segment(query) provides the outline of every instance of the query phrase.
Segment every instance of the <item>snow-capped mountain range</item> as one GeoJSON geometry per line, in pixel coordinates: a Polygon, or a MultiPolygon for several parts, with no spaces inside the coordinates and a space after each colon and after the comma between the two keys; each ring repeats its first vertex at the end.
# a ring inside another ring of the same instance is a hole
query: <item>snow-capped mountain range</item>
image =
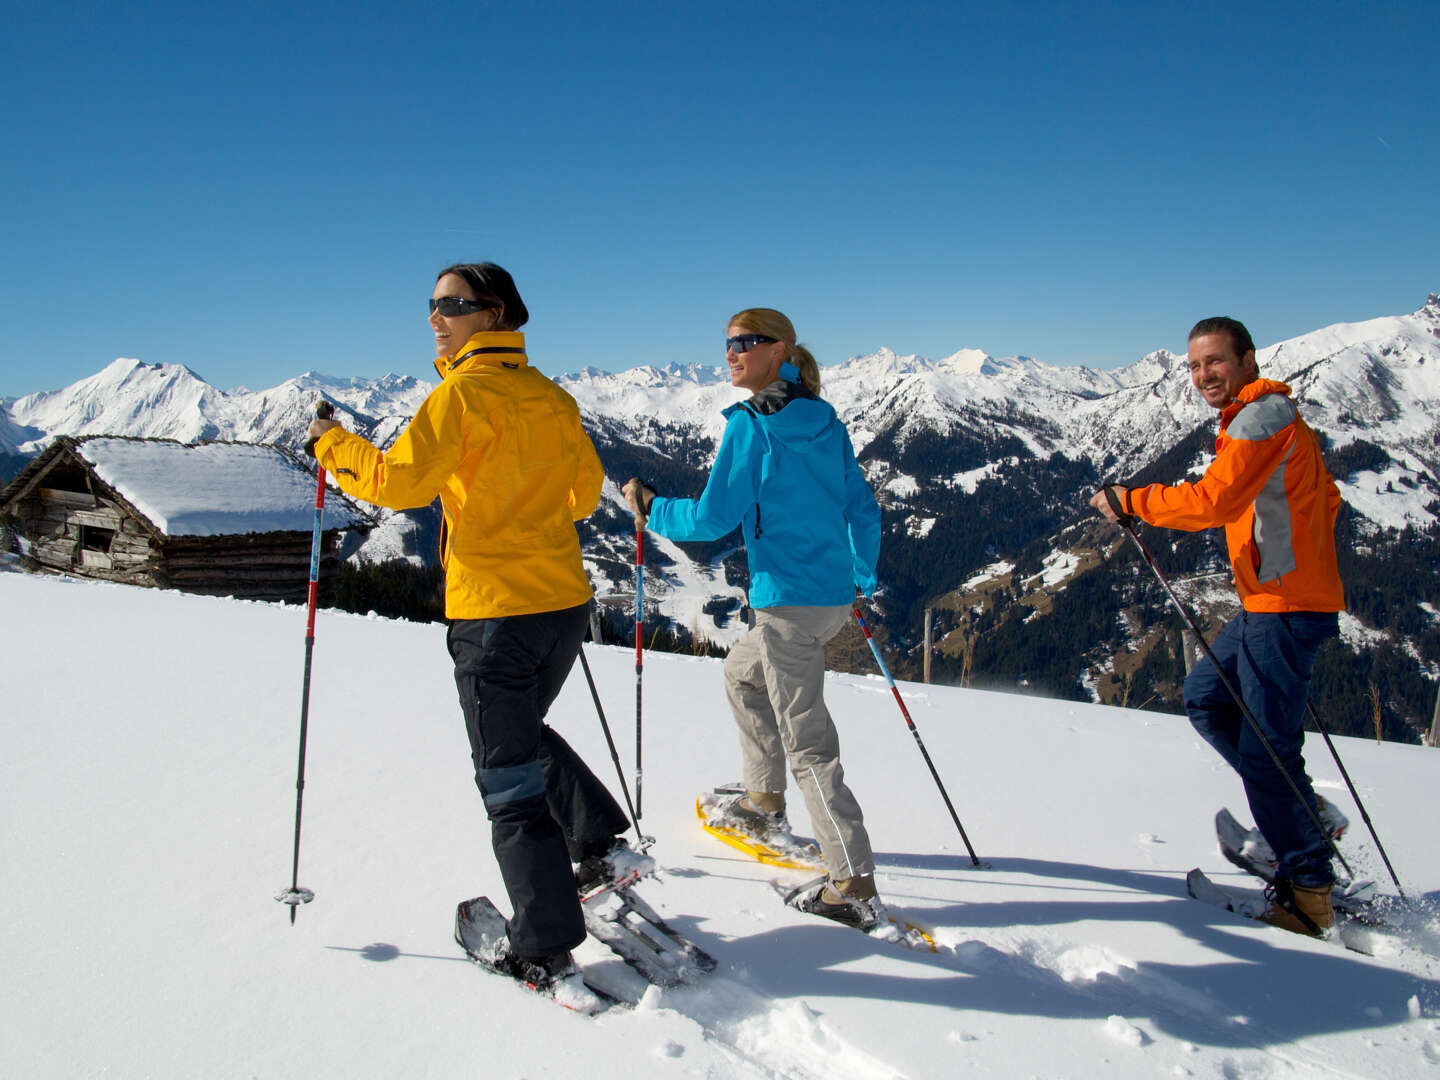
{"type": "MultiPolygon", "coordinates": [[[[1058,452],[1121,476],[1138,469],[1215,415],[1190,388],[1184,357],[1162,349],[1114,371],[1048,365],[1026,356],[996,358],[972,348],[935,360],[883,350],[822,368],[824,393],[847,422],[860,457],[879,435],[888,435],[902,450],[917,433],[946,435],[977,425],[1015,437],[1036,457],[1058,452]]],[[[298,445],[319,396],[335,402],[344,421],[381,445],[393,438],[434,385],[413,376],[388,375],[371,380],[306,373],[267,390],[218,390],[189,368],[119,358],[103,370],[62,389],[0,401],[0,452],[31,454],[56,435],[104,434],[175,438],[183,441],[218,439],[298,445]]],[[[1290,383],[1310,422],[1339,446],[1358,436],[1406,454],[1417,472],[1440,472],[1440,420],[1440,295],[1432,295],[1416,313],[1326,327],[1258,351],[1261,374],[1290,383]]],[[[666,432],[684,431],[692,438],[716,442],[724,426],[721,409],[739,399],[722,366],[672,365],[612,373],[591,369],[556,376],[595,427],[663,451],[666,432]]]]}
{"type": "MultiPolygon", "coordinates": [[[[921,605],[1089,514],[1086,497],[1102,479],[1125,480],[1164,460],[1165,480],[1204,466],[1216,415],[1192,390],[1184,357],[1161,349],[1115,371],[1053,366],[1025,356],[999,358],[971,348],[934,360],[883,349],[822,368],[823,392],[849,426],[859,457],[887,512],[880,580],[896,637],[913,645],[921,605]]],[[[1336,471],[1346,501],[1378,529],[1433,524],[1440,512],[1440,297],[1434,294],[1414,313],[1330,326],[1259,350],[1261,374],[1290,384],[1306,418],[1338,450],[1358,448],[1355,469],[1336,471]]],[[[434,384],[409,376],[350,379],[307,373],[267,390],[218,390],[187,367],[122,359],[64,389],[0,401],[0,452],[11,457],[9,473],[55,435],[105,434],[267,442],[298,447],[319,397],[331,400],[344,424],[385,446],[403,427],[434,384]]],[[[722,408],[740,399],[723,366],[673,365],[613,373],[590,369],[555,377],[577,400],[611,478],[605,507],[582,529],[592,575],[602,595],[629,596],[635,540],[618,489],[628,475],[645,474],[663,493],[697,495],[723,428],[722,408]]],[[[745,595],[732,544],[682,547],[653,537],[646,589],[659,615],[695,636],[724,644],[740,631],[732,615],[745,595]]],[[[363,557],[429,558],[412,520],[397,516],[362,548],[363,557]]],[[[546,356],[531,358],[544,371],[546,356]]]]}

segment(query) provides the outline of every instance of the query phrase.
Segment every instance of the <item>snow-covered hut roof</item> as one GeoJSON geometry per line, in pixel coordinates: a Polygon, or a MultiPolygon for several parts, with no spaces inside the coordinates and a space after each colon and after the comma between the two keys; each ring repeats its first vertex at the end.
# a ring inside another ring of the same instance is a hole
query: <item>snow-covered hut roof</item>
{"type": "MultiPolygon", "coordinates": [[[[289,531],[310,532],[314,523],[315,475],[292,453],[278,446],[227,442],[181,443],[172,440],[95,436],[86,438],[60,440],[89,465],[97,476],[163,535],[202,537],[289,531]]],[[[328,530],[372,527],[374,522],[351,501],[331,488],[326,497],[323,527],[328,530]]]]}

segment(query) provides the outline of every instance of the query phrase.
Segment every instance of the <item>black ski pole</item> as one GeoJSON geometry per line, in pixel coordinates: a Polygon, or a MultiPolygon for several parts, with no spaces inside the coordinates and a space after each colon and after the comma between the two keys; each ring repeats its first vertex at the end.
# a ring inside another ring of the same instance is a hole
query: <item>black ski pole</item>
{"type": "Polygon", "coordinates": [[[624,797],[632,823],[636,830],[639,849],[643,851],[653,842],[642,833],[631,797],[625,781],[623,766],[602,706],[598,691],[582,647],[578,654],[586,680],[590,690],[624,797]]]}
{"type": "Polygon", "coordinates": [[[873,655],[898,705],[905,722],[911,733],[933,778],[974,865],[978,867],[981,863],[972,846],[927,750],[898,690],[897,686],[881,654],[861,613],[857,602],[852,609],[873,655]]]}
{"type": "MultiPolygon", "coordinates": [[[[278,893],[275,899],[290,906],[290,923],[295,924],[297,906],[314,900],[314,891],[298,886],[298,866],[300,850],[305,765],[308,733],[308,713],[322,537],[322,525],[326,485],[326,470],[317,466],[317,481],[307,601],[307,616],[297,772],[292,879],[290,887],[278,893]]],[[[315,411],[319,419],[330,419],[333,415],[333,405],[322,400],[315,411]]],[[[312,451],[313,443],[307,443],[307,449],[312,451]]]]}
{"type": "Polygon", "coordinates": [[[1179,598],[1134,528],[1134,517],[1125,512],[1111,486],[1107,484],[1102,490],[1121,525],[1161,584],[1173,604],[1194,633],[1204,653],[1224,686],[1300,804],[1304,808],[1332,853],[1352,879],[1356,876],[1319,818],[1316,811],[1305,798],[1256,718],[1220,665],[1196,620],[1179,598]]]}
{"type": "Polygon", "coordinates": [[[1328,730],[1312,703],[1307,701],[1307,709],[1318,730],[1321,734],[1339,770],[1369,832],[1395,885],[1401,900],[1408,903],[1408,899],[1365,807],[1332,741],[1328,730]]]}

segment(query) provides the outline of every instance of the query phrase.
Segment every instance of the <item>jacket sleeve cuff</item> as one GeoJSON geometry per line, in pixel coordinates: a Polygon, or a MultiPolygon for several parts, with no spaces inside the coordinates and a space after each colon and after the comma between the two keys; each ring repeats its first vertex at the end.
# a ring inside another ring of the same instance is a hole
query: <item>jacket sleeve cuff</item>
{"type": "Polygon", "coordinates": [[[328,451],[332,451],[347,431],[343,428],[332,428],[315,440],[315,461],[319,461],[324,464],[323,458],[328,451]]]}
{"type": "Polygon", "coordinates": [[[346,433],[342,427],[338,426],[327,431],[316,440],[314,447],[315,458],[321,466],[333,471],[332,463],[326,460],[329,454],[338,444],[346,433]]]}

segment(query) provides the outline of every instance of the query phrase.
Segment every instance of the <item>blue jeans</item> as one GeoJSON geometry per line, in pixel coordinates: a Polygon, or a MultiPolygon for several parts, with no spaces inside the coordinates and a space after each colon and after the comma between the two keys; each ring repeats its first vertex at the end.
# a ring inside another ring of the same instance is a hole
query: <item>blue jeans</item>
{"type": "Polygon", "coordinates": [[[1316,807],[1312,783],[1305,770],[1302,751],[1308,685],[1315,654],[1324,641],[1338,635],[1338,616],[1334,613],[1257,613],[1242,611],[1217,636],[1210,648],[1226,678],[1236,688],[1284,767],[1283,772],[1276,766],[1207,656],[1201,659],[1184,682],[1184,704],[1193,726],[1240,775],[1256,825],[1276,852],[1280,876],[1303,886],[1319,886],[1334,882],[1328,843],[1286,780],[1287,773],[1312,811],[1316,807]]]}

